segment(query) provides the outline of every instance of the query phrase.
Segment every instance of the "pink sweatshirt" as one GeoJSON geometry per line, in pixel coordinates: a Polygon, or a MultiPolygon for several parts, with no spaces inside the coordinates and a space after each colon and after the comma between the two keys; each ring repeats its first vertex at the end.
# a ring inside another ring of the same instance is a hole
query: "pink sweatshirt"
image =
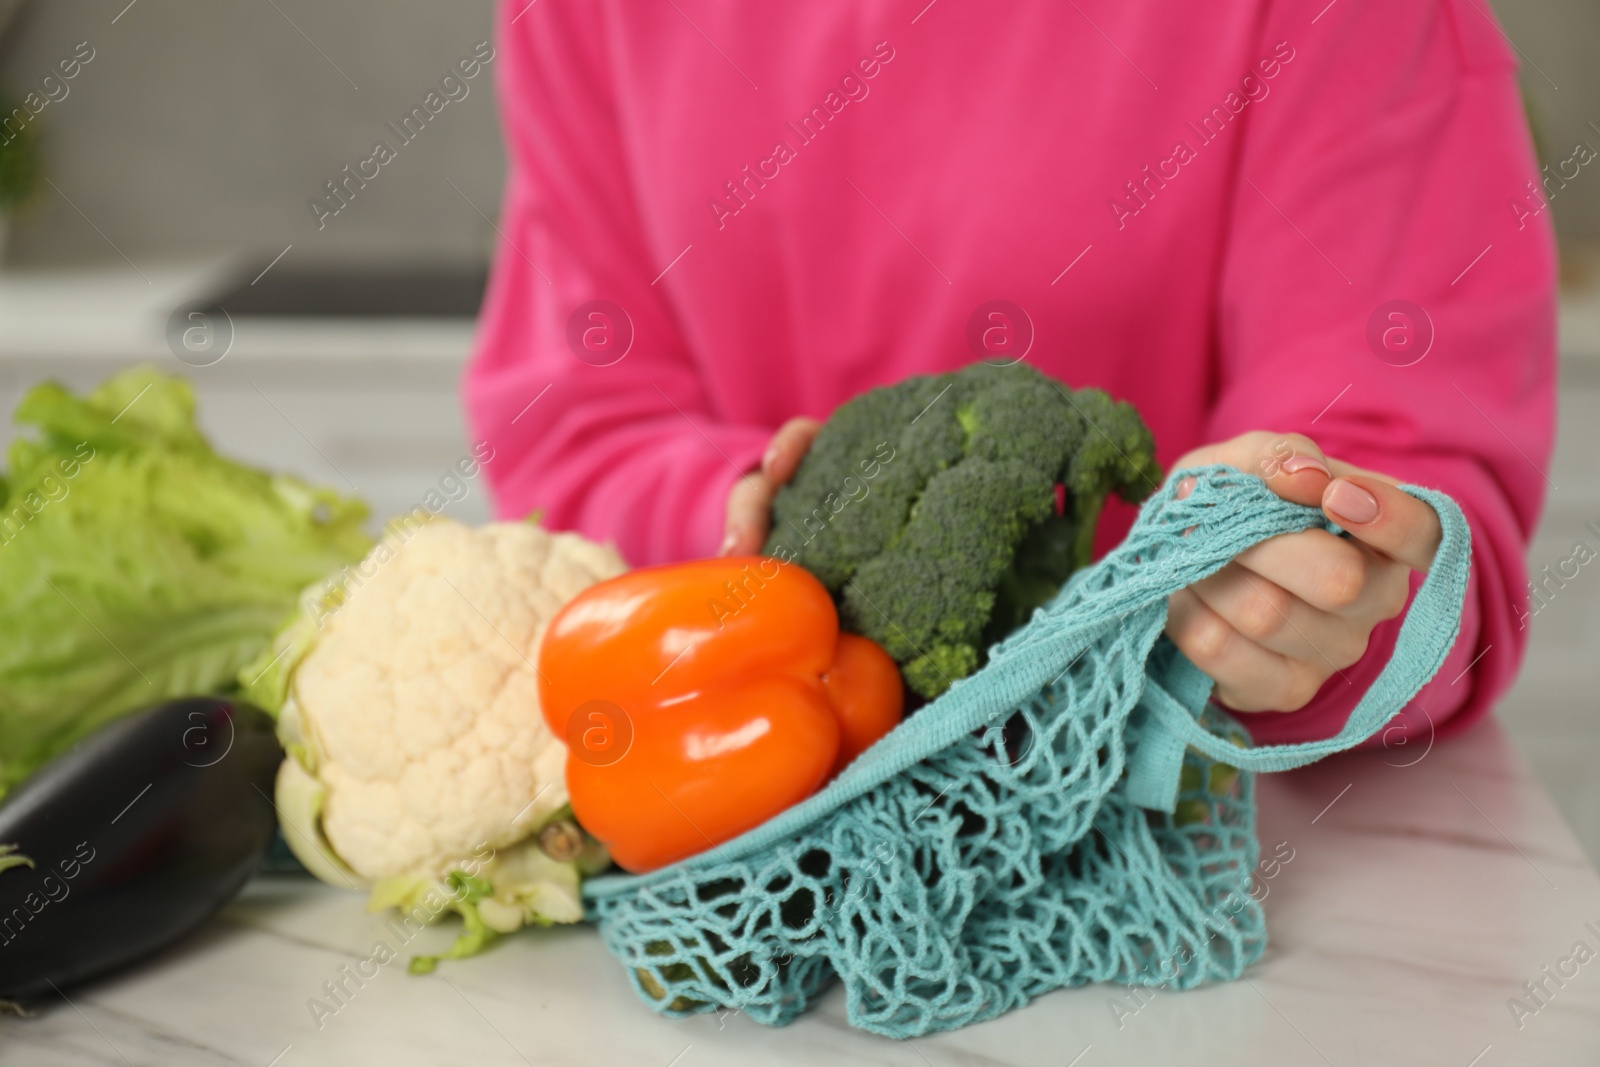
{"type": "MultiPolygon", "coordinates": [[[[969,324],[981,303],[1005,299],[1026,313],[1030,363],[1076,387],[1097,386],[1136,405],[1155,432],[1163,465],[1195,446],[1255,429],[1306,432],[1335,458],[1449,492],[1474,529],[1473,577],[1462,632],[1448,663],[1388,734],[1422,743],[1449,719],[1452,731],[1481,716],[1512,680],[1526,640],[1524,555],[1544,494],[1554,411],[1554,251],[1508,46],[1478,0],[1411,3],[1018,1],[1001,7],[962,0],[671,0],[506,0],[499,13],[497,69],[510,164],[493,276],[465,389],[472,424],[498,455],[488,470],[502,516],[542,509],[547,523],[615,542],[634,565],[707,555],[718,549],[729,485],[756,465],[773,429],[795,414],[821,418],[863,389],[972,362],[969,324]]],[[[1391,649],[1396,623],[1375,631],[1367,656],[1296,713],[1248,716],[1258,741],[1300,740],[1334,733],[1391,649]]],[[[1113,506],[1101,525],[1100,550],[1125,534],[1132,509],[1113,506]]]]}

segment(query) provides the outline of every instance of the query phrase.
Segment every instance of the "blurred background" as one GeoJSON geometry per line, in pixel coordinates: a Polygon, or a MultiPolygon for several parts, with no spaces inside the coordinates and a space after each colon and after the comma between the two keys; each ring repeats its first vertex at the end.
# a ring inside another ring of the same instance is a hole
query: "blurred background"
{"type": "MultiPolygon", "coordinates": [[[[347,204],[319,220],[309,201],[337,206],[327,184],[344,179],[396,125],[491,35],[491,1],[315,0],[0,0],[0,119],[37,93],[25,134],[0,146],[0,409],[9,412],[25,387],[47,376],[84,390],[119,368],[145,361],[192,377],[200,394],[202,423],[221,452],[359,493],[383,516],[415,506],[470,448],[456,393],[493,240],[503,166],[489,61],[368,182],[345,185],[347,204]]],[[[1498,712],[1596,863],[1600,860],[1600,577],[1580,572],[1531,621],[1534,641],[1520,681],[1498,712]]],[[[1572,557],[1575,542],[1600,545],[1600,166],[1584,168],[1550,199],[1562,250],[1561,411],[1551,499],[1529,559],[1534,572],[1572,557]]],[[[1522,60],[1522,81],[1542,162],[1555,166],[1582,144],[1600,152],[1600,5],[1590,0],[1500,0],[1494,7],[1522,60]]],[[[466,522],[489,518],[485,486],[476,484],[447,510],[466,522]]]]}

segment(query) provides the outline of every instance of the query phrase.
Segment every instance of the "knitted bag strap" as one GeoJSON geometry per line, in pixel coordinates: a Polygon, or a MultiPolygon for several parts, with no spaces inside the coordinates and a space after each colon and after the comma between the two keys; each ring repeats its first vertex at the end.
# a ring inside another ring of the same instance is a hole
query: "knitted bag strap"
{"type": "MultiPolygon", "coordinates": [[[[1391,657],[1338,732],[1327,739],[1242,749],[1201,726],[1197,714],[1208,698],[1213,683],[1174,649],[1164,664],[1152,668],[1139,702],[1143,715],[1136,713],[1130,725],[1130,751],[1125,796],[1139,806],[1172,811],[1176,798],[1178,776],[1186,746],[1213,759],[1253,771],[1274,772],[1305,765],[1325,756],[1355,746],[1378,731],[1413,698],[1436,673],[1458,637],[1470,566],[1470,532],[1461,510],[1448,496],[1427,488],[1404,484],[1401,489],[1430,505],[1438,515],[1443,535],[1433,562],[1404,616],[1391,657]]],[[[1338,526],[1323,524],[1338,533],[1338,526]]]]}

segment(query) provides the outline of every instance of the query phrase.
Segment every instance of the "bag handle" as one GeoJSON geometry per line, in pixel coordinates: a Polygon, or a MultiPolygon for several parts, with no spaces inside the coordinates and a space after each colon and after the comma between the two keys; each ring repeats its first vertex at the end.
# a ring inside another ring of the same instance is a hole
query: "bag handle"
{"type": "Polygon", "coordinates": [[[1228,740],[1203,728],[1197,718],[1211,692],[1212,682],[1175,649],[1164,670],[1152,667],[1139,702],[1144,718],[1130,725],[1136,740],[1128,759],[1127,797],[1136,805],[1173,811],[1184,749],[1191,746],[1212,759],[1253,771],[1274,772],[1302,766],[1330,754],[1354,747],[1384,726],[1435,675],[1458,637],[1470,568],[1470,532],[1460,508],[1446,494],[1418,486],[1402,484],[1401,489],[1430,505],[1438,515],[1443,535],[1435,557],[1402,622],[1391,657],[1337,734],[1326,739],[1241,749],[1228,740]]]}

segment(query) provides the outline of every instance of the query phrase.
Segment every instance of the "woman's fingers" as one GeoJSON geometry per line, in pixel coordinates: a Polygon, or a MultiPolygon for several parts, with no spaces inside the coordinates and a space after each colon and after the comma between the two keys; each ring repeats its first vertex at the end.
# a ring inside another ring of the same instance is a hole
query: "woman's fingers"
{"type": "Polygon", "coordinates": [[[1172,469],[1219,463],[1259,475],[1278,496],[1296,503],[1322,507],[1327,515],[1363,543],[1412,569],[1427,572],[1443,534],[1436,514],[1430,506],[1400,489],[1393,479],[1329,458],[1312,439],[1302,434],[1255,431],[1215,444],[1205,446],[1180,457],[1172,469]]]}
{"type": "Polygon", "coordinates": [[[725,537],[719,555],[745,555],[757,553],[765,541],[768,532],[770,507],[775,488],[765,475],[758,471],[746,475],[735,482],[728,494],[725,537]]]}
{"type": "Polygon", "coordinates": [[[772,501],[778,487],[788,482],[811,445],[821,425],[817,420],[799,417],[786,421],[773,436],[762,458],[759,469],[739,479],[730,490],[727,505],[725,538],[720,550],[720,555],[741,555],[759,552],[768,534],[772,501]]]}
{"type": "Polygon", "coordinates": [[[1235,563],[1251,573],[1277,585],[1319,611],[1348,619],[1391,619],[1403,609],[1409,590],[1406,567],[1353,540],[1339,537],[1323,529],[1314,529],[1273,537],[1237,555],[1235,563]]]}
{"type": "MultiPolygon", "coordinates": [[[[1317,507],[1351,536],[1344,539],[1319,529],[1279,536],[1243,552],[1219,572],[1170,597],[1167,634],[1189,659],[1216,680],[1216,698],[1238,711],[1302,708],[1329,677],[1362,657],[1374,624],[1403,612],[1409,590],[1409,570],[1427,571],[1443,536],[1437,515],[1430,506],[1400,489],[1393,479],[1328,457],[1307,436],[1258,431],[1201,448],[1179,458],[1173,469],[1221,463],[1260,476],[1281,499],[1317,507]]],[[[1193,489],[1193,480],[1185,477],[1175,488],[1180,499],[1193,489]]]]}
{"type": "Polygon", "coordinates": [[[1341,617],[1317,609],[1278,584],[1234,563],[1189,587],[1201,601],[1240,634],[1271,652],[1319,664],[1327,674],[1356,662],[1365,651],[1366,630],[1341,617]]]}
{"type": "Polygon", "coordinates": [[[1313,440],[1301,434],[1254,431],[1229,440],[1197,449],[1179,458],[1171,469],[1214,464],[1223,464],[1260,476],[1278,496],[1296,503],[1314,506],[1319,505],[1322,494],[1330,479],[1330,462],[1313,440]]]}
{"type": "Polygon", "coordinates": [[[774,435],[762,459],[760,469],[772,486],[780,486],[790,480],[822,425],[818,420],[798,416],[785,422],[774,435]]]}
{"type": "Polygon", "coordinates": [[[1400,489],[1391,482],[1374,476],[1352,474],[1337,478],[1327,485],[1319,502],[1325,514],[1365,545],[1419,572],[1427,572],[1442,538],[1442,529],[1437,514],[1430,505],[1400,489]]]}
{"type": "Polygon", "coordinates": [[[1217,681],[1213,696],[1227,706],[1237,711],[1296,710],[1310,701],[1328,675],[1307,661],[1294,659],[1267,649],[1236,630],[1228,621],[1205,604],[1191,589],[1184,589],[1170,596],[1166,634],[1191,662],[1217,681]]]}

